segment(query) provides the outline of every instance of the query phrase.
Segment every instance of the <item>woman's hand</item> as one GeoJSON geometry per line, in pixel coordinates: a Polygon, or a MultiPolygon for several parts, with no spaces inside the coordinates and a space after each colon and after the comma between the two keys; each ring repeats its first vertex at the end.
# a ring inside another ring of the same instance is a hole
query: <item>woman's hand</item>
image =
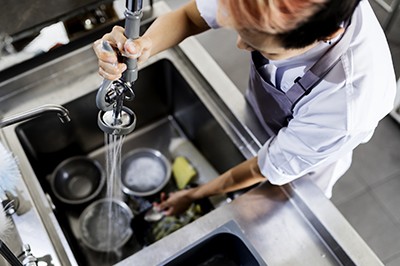
{"type": "Polygon", "coordinates": [[[167,200],[165,193],[161,193],[161,203],[156,205],[162,211],[167,215],[173,215],[182,213],[196,200],[208,197],[238,190],[252,186],[258,183],[268,180],[262,175],[258,166],[257,157],[254,157],[247,160],[227,171],[218,177],[206,183],[196,187],[172,193],[171,192],[167,200]]]}
{"type": "Polygon", "coordinates": [[[180,214],[186,211],[194,201],[191,195],[192,193],[192,189],[184,189],[186,190],[181,190],[176,192],[170,193],[168,198],[167,198],[165,193],[161,193],[161,203],[155,205],[159,210],[163,211],[165,215],[169,216],[170,215],[175,215],[180,214]]]}
{"type": "Polygon", "coordinates": [[[127,66],[123,63],[118,61],[118,57],[117,52],[126,57],[134,59],[137,59],[139,64],[145,62],[149,58],[152,45],[150,38],[146,37],[141,37],[135,40],[127,39],[124,34],[124,28],[119,26],[115,26],[110,33],[105,34],[102,39],[100,39],[94,42],[93,47],[95,53],[98,58],[99,74],[103,77],[110,80],[115,80],[121,77],[122,73],[125,71],[127,66]],[[114,51],[108,51],[104,49],[101,42],[106,41],[113,47],[114,51]]]}

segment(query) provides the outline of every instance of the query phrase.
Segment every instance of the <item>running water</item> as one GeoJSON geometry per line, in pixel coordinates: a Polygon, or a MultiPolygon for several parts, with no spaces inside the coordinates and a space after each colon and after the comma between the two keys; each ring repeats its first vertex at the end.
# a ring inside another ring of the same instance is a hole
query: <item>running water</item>
{"type": "Polygon", "coordinates": [[[106,169],[107,185],[106,198],[112,198],[118,200],[122,200],[121,175],[121,153],[124,136],[122,135],[110,135],[105,133],[105,143],[107,148],[106,151],[106,169]]]}
{"type": "Polygon", "coordinates": [[[105,215],[107,222],[107,232],[106,236],[107,246],[107,250],[113,250],[113,241],[115,241],[115,234],[119,236],[118,229],[114,225],[118,222],[121,216],[121,210],[111,203],[114,201],[122,201],[123,199],[122,195],[121,178],[121,153],[124,136],[122,135],[110,135],[105,132],[106,156],[106,177],[107,183],[106,198],[110,199],[110,203],[107,210],[106,209],[107,215],[105,215]]]}

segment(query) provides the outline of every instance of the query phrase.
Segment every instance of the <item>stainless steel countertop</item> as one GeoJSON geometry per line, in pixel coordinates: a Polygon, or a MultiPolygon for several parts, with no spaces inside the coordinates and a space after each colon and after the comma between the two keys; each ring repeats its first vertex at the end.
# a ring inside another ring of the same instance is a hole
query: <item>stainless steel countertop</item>
{"type": "MultiPolygon", "coordinates": [[[[246,236],[268,265],[340,265],[349,260],[356,265],[383,265],[377,257],[335,207],[311,181],[306,178],[302,178],[296,182],[280,187],[265,183],[247,192],[228,204],[223,205],[192,223],[122,261],[117,265],[156,265],[160,263],[229,220],[235,220],[246,236]]],[[[178,47],[159,54],[151,58],[147,64],[166,58],[170,59],[191,85],[196,93],[241,151],[247,158],[254,156],[266,137],[249,109],[243,96],[212,58],[194,38],[188,38],[178,47]],[[218,106],[215,97],[223,102],[225,107],[218,106]],[[205,82],[213,91],[203,90],[205,82]],[[243,126],[240,130],[233,125],[238,122],[243,126]],[[229,112],[224,112],[222,108],[227,108],[229,112]]],[[[69,65],[69,59],[62,58],[58,60],[65,60],[64,68],[60,69],[47,65],[42,67],[40,76],[31,73],[0,84],[0,113],[5,116],[21,112],[45,103],[63,104],[91,91],[100,84],[101,79],[97,74],[95,57],[89,46],[74,52],[70,56],[79,55],[79,64],[84,64],[88,66],[86,73],[76,73],[77,65],[69,65]],[[81,74],[80,78],[71,78],[70,74],[81,74]],[[48,80],[42,79],[45,74],[48,80]]],[[[52,254],[54,265],[77,265],[72,253],[52,211],[51,206],[39,184],[15,133],[15,125],[0,129],[0,141],[8,146],[19,159],[23,178],[20,188],[22,193],[31,204],[30,216],[21,215],[18,227],[25,228],[21,233],[22,240],[36,242],[32,247],[33,252],[41,250],[38,255],[52,254]]],[[[168,6],[163,2],[157,2],[154,6],[154,15],[157,16],[169,10],[168,6]]]]}
{"type": "MultiPolygon", "coordinates": [[[[370,250],[332,205],[323,198],[313,197],[316,204],[320,204],[329,213],[327,218],[331,219],[328,226],[335,227],[335,231],[330,233],[336,234],[341,233],[341,237],[336,239],[344,250],[355,264],[348,264],[338,261],[335,253],[326,246],[325,240],[326,235],[319,235],[315,228],[310,223],[311,217],[307,217],[296,203],[295,190],[289,186],[279,187],[265,183],[246,193],[227,205],[221,207],[149,247],[142,250],[118,264],[118,266],[129,265],[160,265],[164,261],[192,243],[203,237],[216,228],[231,220],[237,222],[247,238],[268,265],[383,265],[370,250]]],[[[320,193],[316,187],[307,187],[308,185],[301,184],[303,190],[308,190],[312,193],[320,193]]]]}
{"type": "Polygon", "coordinates": [[[231,220],[237,222],[247,238],[268,265],[338,265],[330,252],[324,245],[319,237],[313,233],[311,227],[287,195],[282,192],[282,188],[265,184],[241,196],[230,203],[215,210],[178,231],[135,254],[117,265],[157,265],[176,253],[186,246],[203,237],[216,228],[231,220]]]}

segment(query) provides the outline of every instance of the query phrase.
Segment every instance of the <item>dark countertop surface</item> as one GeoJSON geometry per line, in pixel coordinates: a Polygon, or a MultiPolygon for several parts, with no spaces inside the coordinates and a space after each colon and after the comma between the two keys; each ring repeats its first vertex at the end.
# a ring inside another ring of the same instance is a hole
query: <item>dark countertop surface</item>
{"type": "Polygon", "coordinates": [[[2,2],[2,14],[0,17],[0,32],[4,32],[9,35],[13,35],[23,31],[32,29],[41,25],[49,24],[64,17],[71,15],[76,14],[85,7],[96,6],[103,2],[112,2],[112,0],[57,0],[47,1],[43,0],[39,1],[33,1],[23,0],[17,1],[7,0],[2,2]]]}

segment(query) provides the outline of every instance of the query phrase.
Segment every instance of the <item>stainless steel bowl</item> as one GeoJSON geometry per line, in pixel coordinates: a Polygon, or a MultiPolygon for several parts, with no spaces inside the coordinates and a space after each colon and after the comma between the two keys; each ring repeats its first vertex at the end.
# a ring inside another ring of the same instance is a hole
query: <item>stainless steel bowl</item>
{"type": "Polygon", "coordinates": [[[81,233],[82,241],[85,245],[95,251],[102,252],[107,252],[116,251],[128,242],[133,233],[131,226],[131,221],[133,218],[132,212],[125,202],[120,200],[109,198],[103,198],[92,203],[83,211],[79,219],[79,228],[81,233]]]}
{"type": "Polygon", "coordinates": [[[168,182],[171,176],[171,164],[161,152],[154,149],[146,148],[141,148],[133,150],[124,156],[122,162],[122,168],[121,175],[123,192],[129,195],[136,196],[148,196],[153,195],[161,190],[168,182]]]}
{"type": "Polygon", "coordinates": [[[50,179],[51,188],[54,194],[61,202],[74,205],[86,203],[96,198],[102,190],[105,184],[105,174],[100,164],[95,160],[82,156],[76,156],[63,161],[55,169],[50,179]]]}

